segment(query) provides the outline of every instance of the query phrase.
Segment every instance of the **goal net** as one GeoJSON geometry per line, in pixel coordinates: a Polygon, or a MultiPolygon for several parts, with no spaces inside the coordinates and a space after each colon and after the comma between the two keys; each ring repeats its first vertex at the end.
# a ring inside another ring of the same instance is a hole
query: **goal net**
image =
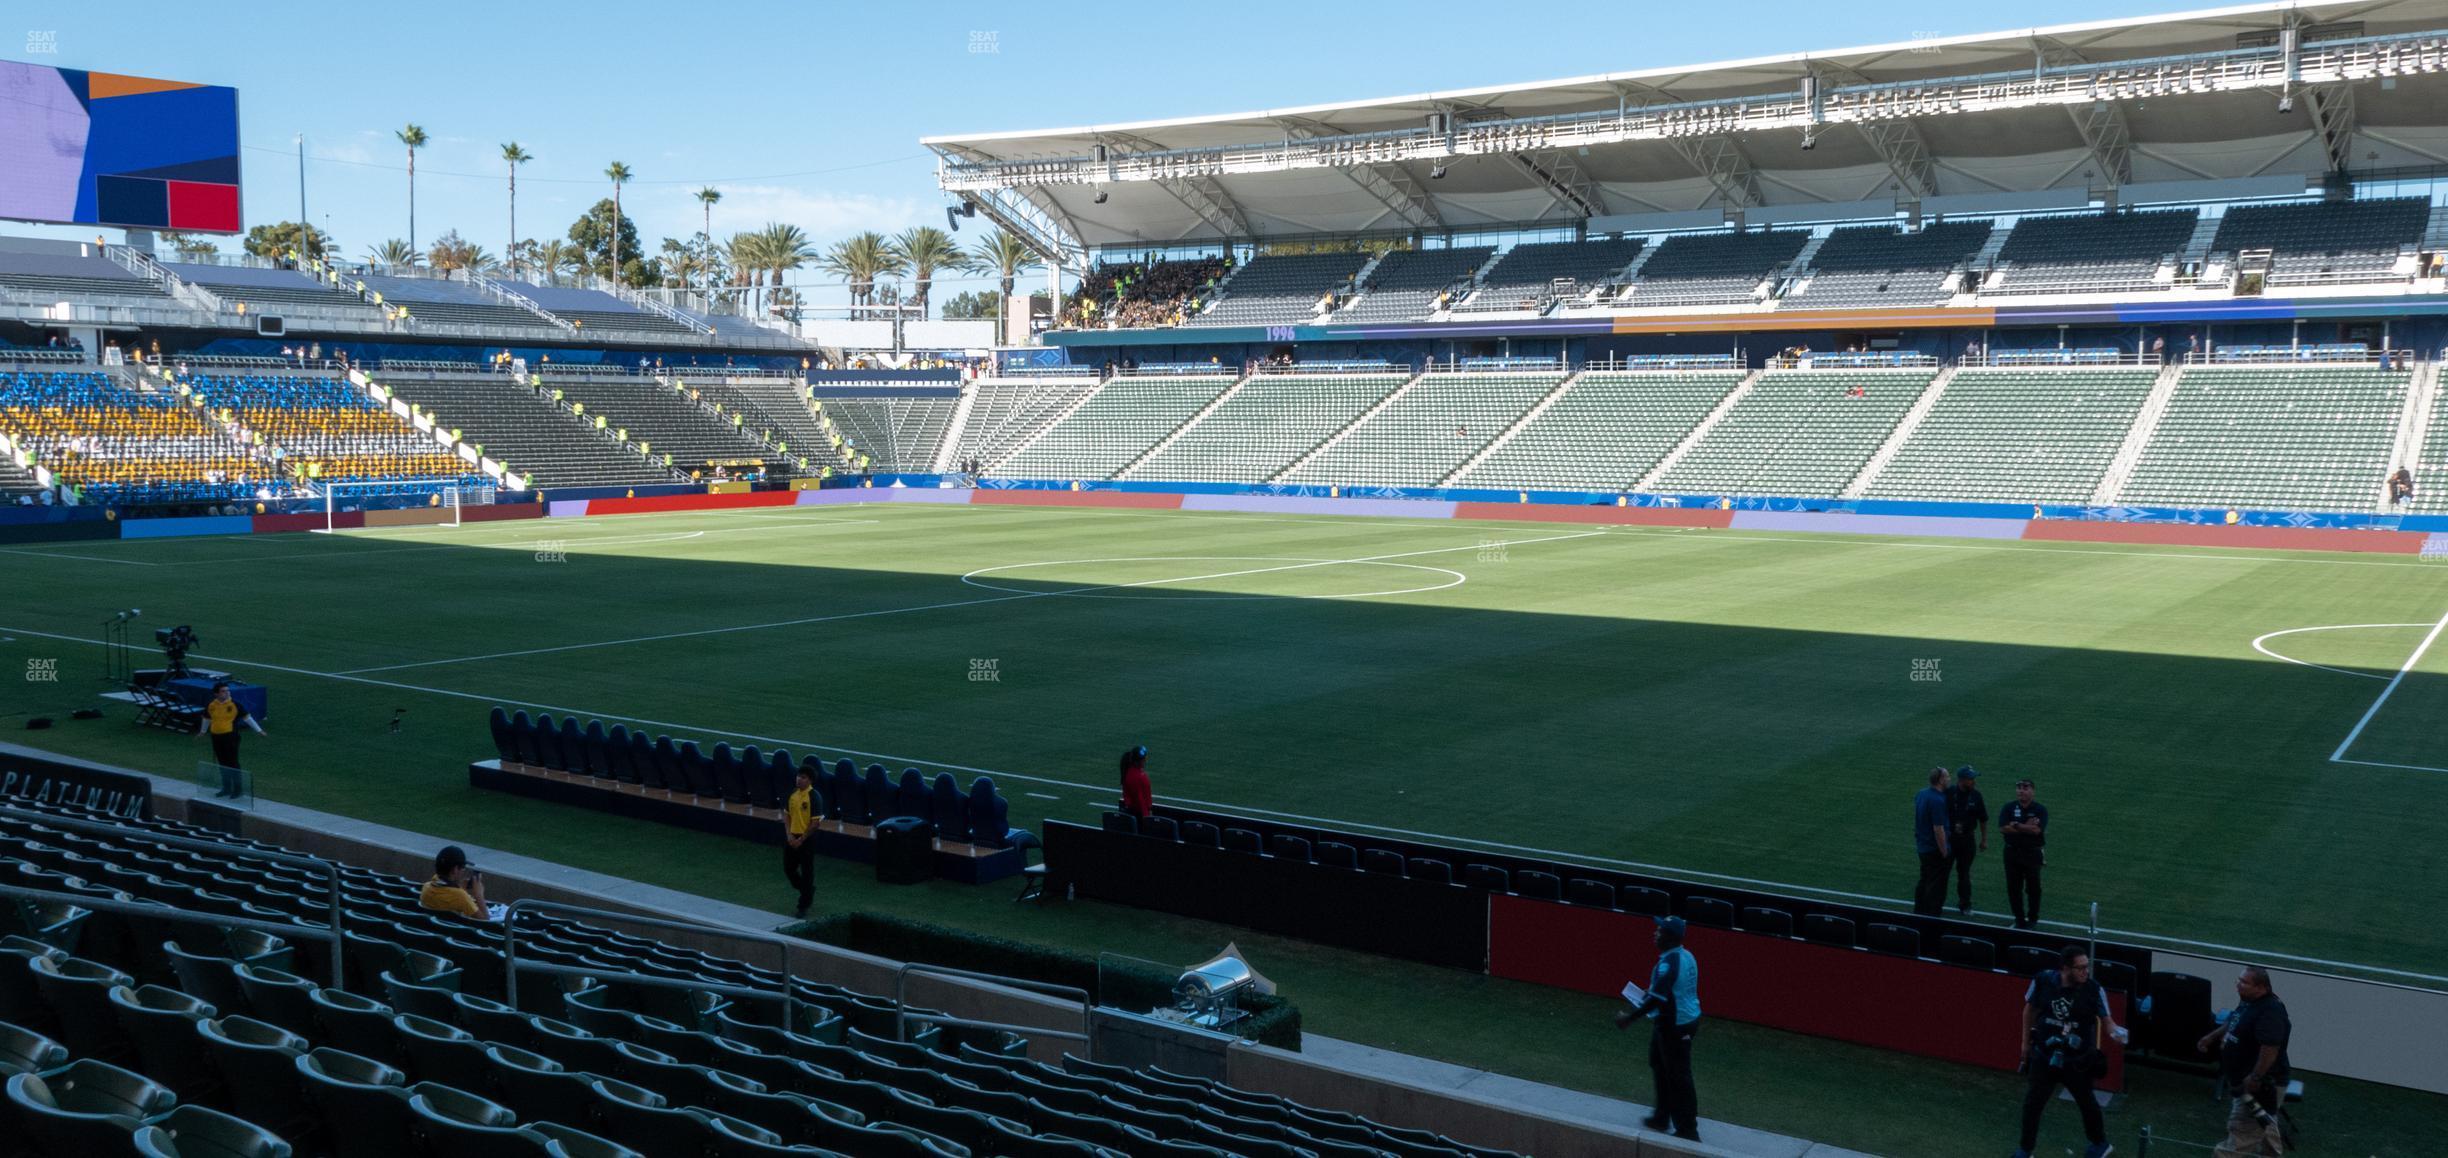
{"type": "Polygon", "coordinates": [[[496,490],[492,485],[472,484],[463,479],[431,478],[330,483],[324,486],[324,532],[349,529],[412,526],[459,526],[463,520],[464,507],[493,504],[496,490]]]}

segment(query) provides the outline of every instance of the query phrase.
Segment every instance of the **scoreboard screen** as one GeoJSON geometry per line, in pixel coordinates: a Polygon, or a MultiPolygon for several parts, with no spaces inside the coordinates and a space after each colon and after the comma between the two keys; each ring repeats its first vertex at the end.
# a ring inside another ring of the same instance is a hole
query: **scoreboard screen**
{"type": "Polygon", "coordinates": [[[0,218],[44,223],[226,233],[241,231],[238,102],[235,88],[0,61],[0,218]]]}

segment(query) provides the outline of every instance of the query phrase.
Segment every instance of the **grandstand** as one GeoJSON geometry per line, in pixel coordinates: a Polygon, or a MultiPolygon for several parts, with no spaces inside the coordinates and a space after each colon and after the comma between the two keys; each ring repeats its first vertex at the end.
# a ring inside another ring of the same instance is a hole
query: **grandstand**
{"type": "Polygon", "coordinates": [[[1180,481],[1258,482],[1272,479],[1411,379],[1407,374],[1361,373],[1261,373],[1247,378],[1163,442],[1157,444],[1119,476],[1180,481]]]}
{"type": "Polygon", "coordinates": [[[2086,503],[2094,496],[2160,375],[2158,367],[1967,368],[1953,375],[1929,412],[1862,493],[1876,498],[2065,503],[2086,503]]]}
{"type": "Polygon", "coordinates": [[[1025,445],[1096,390],[1097,380],[1085,376],[1053,378],[985,378],[977,382],[972,392],[972,409],[953,455],[955,463],[975,460],[982,464],[997,463],[1025,445]]]}
{"type": "Polygon", "coordinates": [[[1857,476],[1892,430],[1938,376],[1928,369],[1834,371],[1769,370],[1735,401],[1717,424],[1705,430],[1681,457],[1665,467],[1653,486],[1674,493],[1837,495],[1857,476]]]}
{"type": "Polygon", "coordinates": [[[1396,398],[1284,476],[1285,482],[1334,484],[1345,486],[1432,486],[1440,483],[1564,381],[1560,373],[1489,370],[1426,374],[1396,398]]]}
{"type": "Polygon", "coordinates": [[[1665,240],[1640,266],[1638,279],[1628,285],[1623,300],[1640,307],[1739,304],[1755,301],[1765,294],[1764,283],[1792,264],[1812,238],[1810,231],[1790,229],[1678,235],[1665,240]]]}
{"type": "Polygon", "coordinates": [[[565,375],[551,379],[564,397],[580,406],[580,415],[598,415],[639,443],[655,459],[691,475],[708,470],[711,465],[765,462],[779,472],[779,454],[741,423],[717,413],[687,390],[658,379],[615,373],[565,375]]]}
{"type": "Polygon", "coordinates": [[[674,471],[646,458],[633,442],[617,441],[612,431],[574,413],[537,388],[519,383],[504,374],[429,365],[412,367],[382,367],[376,376],[379,383],[448,430],[458,431],[476,452],[495,460],[534,486],[602,486],[670,483],[675,479],[674,471]]]}
{"type": "Polygon", "coordinates": [[[959,400],[957,391],[936,387],[829,385],[819,388],[813,396],[818,412],[842,438],[844,451],[877,471],[925,472],[934,469],[959,400]]]}
{"type": "Polygon", "coordinates": [[[2391,448],[2409,384],[2409,374],[2370,366],[2211,365],[2186,367],[2161,418],[2118,496],[2122,502],[2193,506],[2249,506],[2288,510],[2372,510],[2382,501],[2391,448]]]}
{"type": "Polygon", "coordinates": [[[1117,377],[1106,382],[1036,436],[1022,443],[1007,459],[988,462],[988,473],[1016,477],[1107,478],[1129,465],[1151,445],[1182,426],[1237,381],[1225,375],[1144,373],[1117,377]]]}
{"type": "Polygon", "coordinates": [[[2017,222],[1997,254],[1997,267],[1982,287],[1984,293],[2147,292],[2168,287],[2153,276],[2164,266],[2178,257],[2197,226],[2198,210],[2181,209],[2031,217],[2017,222]]]}
{"type": "Polygon", "coordinates": [[[1346,290],[1369,259],[1363,252],[1262,255],[1237,269],[1218,289],[1219,297],[1200,313],[1182,323],[1194,327],[1261,325],[1307,321],[1318,314],[1327,295],[1346,290]]]}
{"type": "Polygon", "coordinates": [[[1401,250],[1385,255],[1369,275],[1358,297],[1335,313],[1334,320],[1346,322],[1424,318],[1444,301],[1459,296],[1455,289],[1467,290],[1473,275],[1495,252],[1491,246],[1424,250],[1401,250]]]}
{"type": "Polygon", "coordinates": [[[1746,379],[1742,371],[1622,371],[1588,370],[1572,378],[1562,396],[1534,414],[1507,438],[1459,475],[1456,485],[1619,492],[1629,490],[1746,379]]]}

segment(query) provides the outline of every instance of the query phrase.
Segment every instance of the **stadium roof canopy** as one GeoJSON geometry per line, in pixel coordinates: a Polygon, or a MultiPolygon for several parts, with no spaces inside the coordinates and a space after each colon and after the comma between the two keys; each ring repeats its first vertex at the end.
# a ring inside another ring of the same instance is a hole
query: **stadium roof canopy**
{"type": "Polygon", "coordinates": [[[2448,166],[2448,0],[2276,3],[1342,103],[1061,129],[927,137],[945,190],[1048,250],[1308,237],[1579,226],[1598,232],[1706,226],[1736,213],[1750,221],[1861,216],[1879,204],[1918,203],[1923,212],[2008,212],[2142,198],[2191,186],[2200,200],[2334,171],[2448,166]]]}

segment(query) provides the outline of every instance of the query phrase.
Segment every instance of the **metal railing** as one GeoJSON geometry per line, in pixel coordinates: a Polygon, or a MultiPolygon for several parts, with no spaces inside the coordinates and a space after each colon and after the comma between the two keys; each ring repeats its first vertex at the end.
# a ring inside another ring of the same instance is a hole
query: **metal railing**
{"type": "Polygon", "coordinates": [[[905,961],[896,974],[894,997],[896,1010],[895,1040],[908,1041],[907,1023],[914,1020],[934,1024],[946,1024],[1090,1043],[1093,1029],[1093,998],[1086,990],[1077,987],[905,961]],[[910,1011],[907,999],[908,978],[913,974],[964,979],[1053,997],[1076,998],[1081,1004],[1082,1029],[1078,1032],[962,1018],[940,1013],[910,1011]]]}
{"type": "Polygon", "coordinates": [[[779,1000],[786,1012],[795,1008],[788,957],[790,950],[804,944],[796,940],[710,922],[648,916],[524,897],[510,904],[501,920],[506,1003],[517,1007],[519,971],[556,976],[611,977],[629,983],[691,991],[712,992],[755,1000],[779,1000]],[[692,980],[682,980],[641,973],[517,961],[518,920],[523,913],[544,913],[580,917],[769,944],[777,948],[775,974],[782,980],[777,991],[692,980]]]}
{"type": "Polygon", "coordinates": [[[615,280],[589,275],[596,288],[621,300],[683,326],[700,336],[713,336],[716,332],[710,324],[682,312],[670,304],[642,294],[620,284],[615,280]]]}
{"type": "Polygon", "coordinates": [[[0,895],[34,894],[103,911],[132,912],[248,928],[284,935],[303,933],[328,941],[331,947],[330,964],[333,988],[342,986],[346,906],[343,902],[340,867],[337,862],[286,851],[273,851],[251,846],[239,850],[227,843],[203,840],[147,829],[78,819],[0,804],[0,818],[121,838],[133,835],[141,839],[227,857],[234,855],[321,870],[327,876],[329,917],[328,927],[318,934],[312,925],[276,922],[214,914],[198,914],[168,906],[120,902],[73,893],[62,894],[0,885],[0,895]]]}
{"type": "Polygon", "coordinates": [[[504,302],[537,315],[539,321],[573,334],[578,328],[570,322],[551,313],[530,298],[511,289],[474,270],[463,270],[464,281],[490,294],[504,302]]]}

